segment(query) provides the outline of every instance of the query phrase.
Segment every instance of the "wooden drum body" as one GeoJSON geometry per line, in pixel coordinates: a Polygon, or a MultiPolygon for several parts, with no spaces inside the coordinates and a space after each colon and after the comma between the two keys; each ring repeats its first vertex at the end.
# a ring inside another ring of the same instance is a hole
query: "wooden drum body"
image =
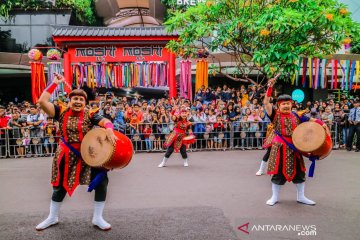
{"type": "Polygon", "coordinates": [[[123,168],[127,166],[132,159],[133,151],[133,146],[131,140],[123,134],[117,131],[113,130],[115,135],[118,139],[115,144],[112,144],[110,140],[107,137],[105,128],[95,128],[87,133],[84,138],[81,144],[81,154],[83,159],[89,166],[109,169],[118,168],[123,168]]]}
{"type": "Polygon", "coordinates": [[[324,128],[320,124],[313,122],[308,121],[303,123],[296,127],[293,133],[292,138],[294,146],[304,155],[307,156],[311,155],[313,156],[317,156],[322,159],[329,155],[332,149],[332,143],[331,136],[327,134],[324,128]]]}

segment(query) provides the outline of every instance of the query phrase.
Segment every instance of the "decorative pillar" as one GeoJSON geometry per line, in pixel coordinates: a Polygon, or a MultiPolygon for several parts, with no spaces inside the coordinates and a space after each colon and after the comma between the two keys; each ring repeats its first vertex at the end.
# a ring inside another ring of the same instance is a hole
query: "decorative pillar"
{"type": "Polygon", "coordinates": [[[172,98],[176,98],[177,96],[177,92],[176,75],[176,63],[175,59],[176,57],[174,53],[170,53],[169,72],[169,97],[172,98]]]}
{"type": "Polygon", "coordinates": [[[67,93],[70,93],[72,89],[69,87],[72,86],[72,82],[71,63],[70,56],[68,52],[67,52],[65,53],[64,54],[64,65],[63,63],[64,69],[64,76],[67,83],[68,84],[65,84],[64,88],[67,93]]]}

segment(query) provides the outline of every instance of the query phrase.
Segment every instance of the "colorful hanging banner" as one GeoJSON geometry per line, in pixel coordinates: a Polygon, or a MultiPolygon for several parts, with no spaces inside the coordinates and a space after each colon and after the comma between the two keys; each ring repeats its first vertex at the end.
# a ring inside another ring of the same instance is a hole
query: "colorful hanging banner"
{"type": "Polygon", "coordinates": [[[203,86],[205,86],[206,89],[208,86],[208,61],[205,59],[201,59],[197,60],[196,70],[196,74],[195,91],[196,91],[202,87],[203,86]]]}
{"type": "Polygon", "coordinates": [[[44,90],[46,86],[46,82],[44,70],[44,64],[40,62],[30,62],[31,74],[31,84],[32,96],[32,100],[34,104],[37,103],[38,100],[40,96],[44,90]]]}
{"type": "Polygon", "coordinates": [[[168,64],[165,62],[133,62],[129,63],[75,63],[72,65],[73,81],[73,87],[79,88],[85,85],[92,89],[97,87],[106,88],[120,88],[125,87],[129,88],[136,87],[166,87],[168,80],[168,64]]]}
{"type": "MultiPolygon", "coordinates": [[[[48,86],[54,81],[55,75],[54,75],[55,73],[60,74],[62,74],[62,69],[63,67],[61,62],[48,62],[47,65],[48,69],[47,80],[47,86],[48,86]]],[[[64,85],[62,82],[52,94],[52,98],[53,100],[57,98],[60,92],[64,92],[64,85]]]]}
{"type": "Polygon", "coordinates": [[[181,61],[180,62],[180,97],[182,97],[186,99],[192,99],[192,84],[191,71],[191,67],[192,63],[191,60],[183,60],[181,61]]]}

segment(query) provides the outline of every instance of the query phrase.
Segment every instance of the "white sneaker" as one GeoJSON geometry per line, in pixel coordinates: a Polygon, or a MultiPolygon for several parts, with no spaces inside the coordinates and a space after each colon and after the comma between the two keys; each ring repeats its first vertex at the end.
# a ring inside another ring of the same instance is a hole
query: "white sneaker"
{"type": "Polygon", "coordinates": [[[59,221],[58,216],[59,218],[59,212],[61,204],[61,202],[59,202],[51,201],[50,206],[50,211],[49,215],[46,219],[36,226],[35,230],[39,231],[43,230],[53,225],[56,225],[59,221]]]}
{"type": "Polygon", "coordinates": [[[162,161],[158,166],[160,168],[167,166],[166,165],[166,161],[167,163],[168,158],[164,157],[162,161]]]}
{"type": "Polygon", "coordinates": [[[308,205],[314,205],[317,203],[313,201],[304,196],[304,190],[305,184],[304,182],[300,184],[296,184],[297,192],[297,202],[308,205]]]}
{"type": "Polygon", "coordinates": [[[184,167],[188,167],[189,166],[187,157],[185,160],[184,158],[184,167]]]}
{"type": "Polygon", "coordinates": [[[282,185],[279,185],[272,183],[272,197],[265,203],[268,205],[272,206],[276,204],[278,202],[279,198],[279,193],[281,186],[282,185]]]}
{"type": "Polygon", "coordinates": [[[111,225],[103,219],[103,215],[102,217],[104,207],[105,205],[105,201],[103,202],[96,202],[95,200],[94,205],[94,212],[92,222],[93,225],[96,226],[102,230],[106,231],[111,229],[111,225]]]}

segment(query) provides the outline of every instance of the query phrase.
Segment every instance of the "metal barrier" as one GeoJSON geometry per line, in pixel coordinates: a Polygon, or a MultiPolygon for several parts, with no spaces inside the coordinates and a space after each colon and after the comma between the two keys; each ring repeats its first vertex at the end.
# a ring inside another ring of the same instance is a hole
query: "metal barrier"
{"type": "Polygon", "coordinates": [[[50,156],[54,156],[59,140],[59,136],[45,135],[43,131],[35,132],[30,128],[24,127],[25,128],[4,129],[6,137],[5,145],[0,145],[6,149],[6,156],[11,158],[26,157],[35,157],[50,156]]]}
{"type": "MultiPolygon", "coordinates": [[[[189,147],[189,151],[244,150],[261,149],[266,133],[267,126],[270,122],[249,122],[237,121],[235,122],[229,122],[224,124],[224,128],[220,131],[212,128],[212,124],[200,122],[194,122],[192,128],[193,132],[196,137],[196,142],[189,147]]],[[[0,140],[0,158],[10,157],[14,158],[21,157],[31,157],[54,156],[60,136],[45,135],[41,134],[36,136],[30,135],[30,128],[18,128],[16,129],[0,129],[1,133],[0,140]]],[[[136,126],[130,126],[130,124],[124,124],[119,130],[132,140],[135,152],[160,152],[165,151],[163,146],[166,139],[174,128],[174,123],[156,124],[143,123],[136,126]],[[146,127],[151,128],[151,133],[146,133],[146,127]]],[[[330,126],[334,149],[338,148],[340,143],[343,143],[344,130],[335,123],[330,126]]]]}
{"type": "MultiPolygon", "coordinates": [[[[225,123],[225,129],[221,131],[207,130],[210,124],[199,122],[193,123],[192,131],[196,137],[196,142],[190,145],[188,149],[191,151],[236,150],[246,150],[261,149],[266,135],[267,126],[270,122],[246,122],[239,121],[233,122],[225,123]]],[[[152,152],[165,151],[162,147],[169,134],[173,129],[174,125],[173,123],[155,125],[147,123],[137,124],[135,128],[128,124],[122,128],[122,132],[129,137],[132,141],[136,152],[152,152]],[[144,130],[146,125],[151,126],[152,132],[148,138],[145,138],[144,130]]],[[[334,125],[330,126],[333,143],[333,147],[338,146],[338,141],[336,137],[339,132],[335,123],[334,125]]]]}

